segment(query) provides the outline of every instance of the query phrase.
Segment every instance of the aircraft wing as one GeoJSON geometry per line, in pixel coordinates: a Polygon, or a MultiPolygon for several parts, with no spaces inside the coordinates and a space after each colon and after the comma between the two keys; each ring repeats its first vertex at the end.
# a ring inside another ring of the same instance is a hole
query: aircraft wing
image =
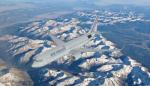
{"type": "Polygon", "coordinates": [[[50,35],[52,39],[56,44],[57,46],[61,46],[65,44],[65,42],[52,35],[50,33],[50,35]]]}
{"type": "Polygon", "coordinates": [[[104,49],[92,48],[81,48],[77,51],[84,52],[97,52],[102,53],[110,50],[108,49],[104,49]]]}
{"type": "Polygon", "coordinates": [[[77,49],[76,49],[72,51],[73,53],[80,52],[80,53],[83,52],[97,52],[101,53],[108,52],[117,51],[121,51],[123,49],[105,49],[93,48],[79,48],[77,49]]]}
{"type": "Polygon", "coordinates": [[[74,50],[73,50],[70,52],[74,55],[76,53],[81,52],[79,53],[86,52],[96,52],[103,53],[108,51],[112,51],[113,50],[105,49],[93,48],[79,48],[74,50]]]}
{"type": "Polygon", "coordinates": [[[105,52],[110,51],[109,49],[105,49],[91,48],[81,48],[73,50],[69,53],[76,58],[73,59],[79,59],[81,56],[82,52],[97,52],[101,53],[101,54],[105,52]]]}

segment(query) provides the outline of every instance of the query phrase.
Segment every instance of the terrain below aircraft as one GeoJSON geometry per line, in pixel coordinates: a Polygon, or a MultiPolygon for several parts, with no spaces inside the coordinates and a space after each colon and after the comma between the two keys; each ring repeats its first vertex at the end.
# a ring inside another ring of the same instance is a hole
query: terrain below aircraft
{"type": "Polygon", "coordinates": [[[80,48],[82,47],[92,40],[95,36],[97,32],[98,20],[98,18],[96,18],[93,23],[89,32],[83,35],[68,42],[65,42],[59,39],[52,35],[50,35],[53,40],[56,44],[57,46],[55,48],[42,53],[36,56],[35,57],[33,61],[32,66],[34,68],[42,67],[48,65],[49,63],[54,61],[64,56],[65,55],[70,55],[75,57],[75,58],[79,56],[81,53],[82,52],[104,52],[109,50],[107,49],[102,50],[98,49],[86,48],[80,48]]]}

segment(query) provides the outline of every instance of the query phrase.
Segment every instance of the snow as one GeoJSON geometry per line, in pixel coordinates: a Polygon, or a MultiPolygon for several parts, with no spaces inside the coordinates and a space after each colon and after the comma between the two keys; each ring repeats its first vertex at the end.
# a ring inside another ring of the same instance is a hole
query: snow
{"type": "Polygon", "coordinates": [[[2,63],[2,59],[0,62],[0,64],[3,63],[3,66],[2,64],[1,67],[2,68],[4,69],[0,69],[0,74],[1,74],[2,71],[3,73],[3,75],[0,75],[0,81],[0,86],[19,86],[28,85],[33,86],[33,83],[30,77],[27,73],[27,72],[21,70],[16,68],[9,68],[8,65],[3,61],[2,63]]]}
{"type": "Polygon", "coordinates": [[[104,83],[103,86],[123,86],[126,84],[123,85],[123,81],[119,78],[117,77],[112,77],[110,78],[106,78],[104,83]]]}
{"type": "MultiPolygon", "coordinates": [[[[130,57],[126,56],[122,56],[124,55],[121,51],[121,50],[116,47],[115,44],[108,40],[100,34],[98,37],[96,37],[90,42],[86,45],[88,47],[93,46],[99,49],[107,48],[110,50],[110,54],[104,53],[101,54],[97,52],[84,52],[79,59],[75,59],[69,58],[72,56],[64,56],[60,59],[51,63],[43,68],[40,68],[33,73],[28,76],[28,75],[25,71],[17,72],[19,75],[19,77],[16,73],[12,72],[7,73],[3,76],[1,77],[0,75],[0,79],[7,80],[7,81],[11,80],[15,80],[17,81],[22,80],[26,80],[26,79],[30,81],[30,77],[31,76],[33,79],[34,82],[39,82],[34,80],[40,80],[38,81],[41,82],[36,84],[43,85],[49,85],[64,86],[68,85],[83,86],[88,86],[86,85],[95,86],[101,85],[104,86],[114,86],[135,85],[139,85],[143,84],[145,85],[149,84],[150,74],[147,68],[143,67],[141,64],[134,60],[130,57]],[[129,63],[130,64],[126,64],[126,59],[129,63]],[[40,72],[39,74],[39,71],[47,71],[45,72],[40,72]],[[134,80],[130,83],[128,82],[132,80],[134,80]],[[120,59],[123,58],[125,59],[120,59]],[[33,78],[35,77],[36,79],[33,78]]],[[[59,38],[66,41],[71,40],[85,33],[87,33],[87,31],[80,26],[78,26],[78,23],[87,24],[91,24],[93,18],[92,13],[78,12],[75,14],[77,15],[89,17],[89,20],[82,23],[78,18],[74,18],[71,20],[65,19],[63,20],[67,22],[58,22],[55,20],[51,20],[47,21],[44,25],[40,26],[40,22],[34,22],[28,25],[24,28],[20,30],[21,37],[18,36],[8,35],[1,38],[0,36],[0,40],[6,40],[13,45],[11,47],[9,50],[13,55],[12,61],[17,60],[15,63],[20,63],[20,65],[28,63],[33,57],[31,56],[37,55],[46,51],[52,49],[56,46],[49,38],[49,34],[51,34],[55,35],[59,38]],[[48,26],[53,26],[52,30],[51,28],[50,30],[48,26]],[[71,28],[75,28],[72,31],[71,30],[70,32],[71,28]],[[64,32],[68,31],[68,33],[64,32]]],[[[129,21],[131,22],[136,21],[140,21],[139,17],[137,16],[130,18],[123,16],[118,16],[118,14],[114,12],[110,12],[106,11],[104,13],[103,11],[101,17],[105,18],[101,20],[102,22],[100,25],[112,24],[120,22],[124,22],[129,21]],[[116,17],[111,17],[114,16],[116,17]]],[[[102,11],[97,11],[98,13],[102,11]]],[[[20,70],[15,69],[15,70],[20,71],[20,70]]],[[[1,83],[0,81],[0,85],[4,83],[1,83]]]]}
{"type": "Polygon", "coordinates": [[[5,84],[1,83],[0,82],[0,86],[5,86],[5,84]]]}
{"type": "Polygon", "coordinates": [[[105,72],[110,71],[113,69],[112,65],[103,65],[103,66],[97,69],[97,71],[105,72]]]}

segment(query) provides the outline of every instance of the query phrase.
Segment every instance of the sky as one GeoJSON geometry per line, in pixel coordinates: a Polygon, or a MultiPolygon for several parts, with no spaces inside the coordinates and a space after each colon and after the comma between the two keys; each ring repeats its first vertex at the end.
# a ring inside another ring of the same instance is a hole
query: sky
{"type": "Polygon", "coordinates": [[[95,2],[94,3],[98,5],[105,5],[118,4],[124,4],[137,5],[143,6],[148,5],[150,5],[150,0],[94,0],[95,2]]]}
{"type": "MultiPolygon", "coordinates": [[[[44,2],[42,3],[47,2],[63,2],[71,3],[71,4],[75,2],[80,3],[82,2],[83,4],[83,2],[91,4],[100,5],[106,5],[119,4],[123,4],[127,5],[125,4],[134,5],[146,6],[149,5],[150,7],[150,0],[0,0],[0,4],[1,3],[5,1],[7,1],[7,3],[12,2],[44,2]]],[[[64,4],[66,3],[62,3],[64,4]]]]}

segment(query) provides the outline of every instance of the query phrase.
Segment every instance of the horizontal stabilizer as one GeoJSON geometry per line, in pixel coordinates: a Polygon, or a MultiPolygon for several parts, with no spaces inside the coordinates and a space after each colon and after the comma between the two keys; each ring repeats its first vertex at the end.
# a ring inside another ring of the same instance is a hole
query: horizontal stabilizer
{"type": "Polygon", "coordinates": [[[50,35],[52,39],[56,44],[58,46],[62,46],[66,43],[65,42],[52,35],[50,33],[50,35]]]}

